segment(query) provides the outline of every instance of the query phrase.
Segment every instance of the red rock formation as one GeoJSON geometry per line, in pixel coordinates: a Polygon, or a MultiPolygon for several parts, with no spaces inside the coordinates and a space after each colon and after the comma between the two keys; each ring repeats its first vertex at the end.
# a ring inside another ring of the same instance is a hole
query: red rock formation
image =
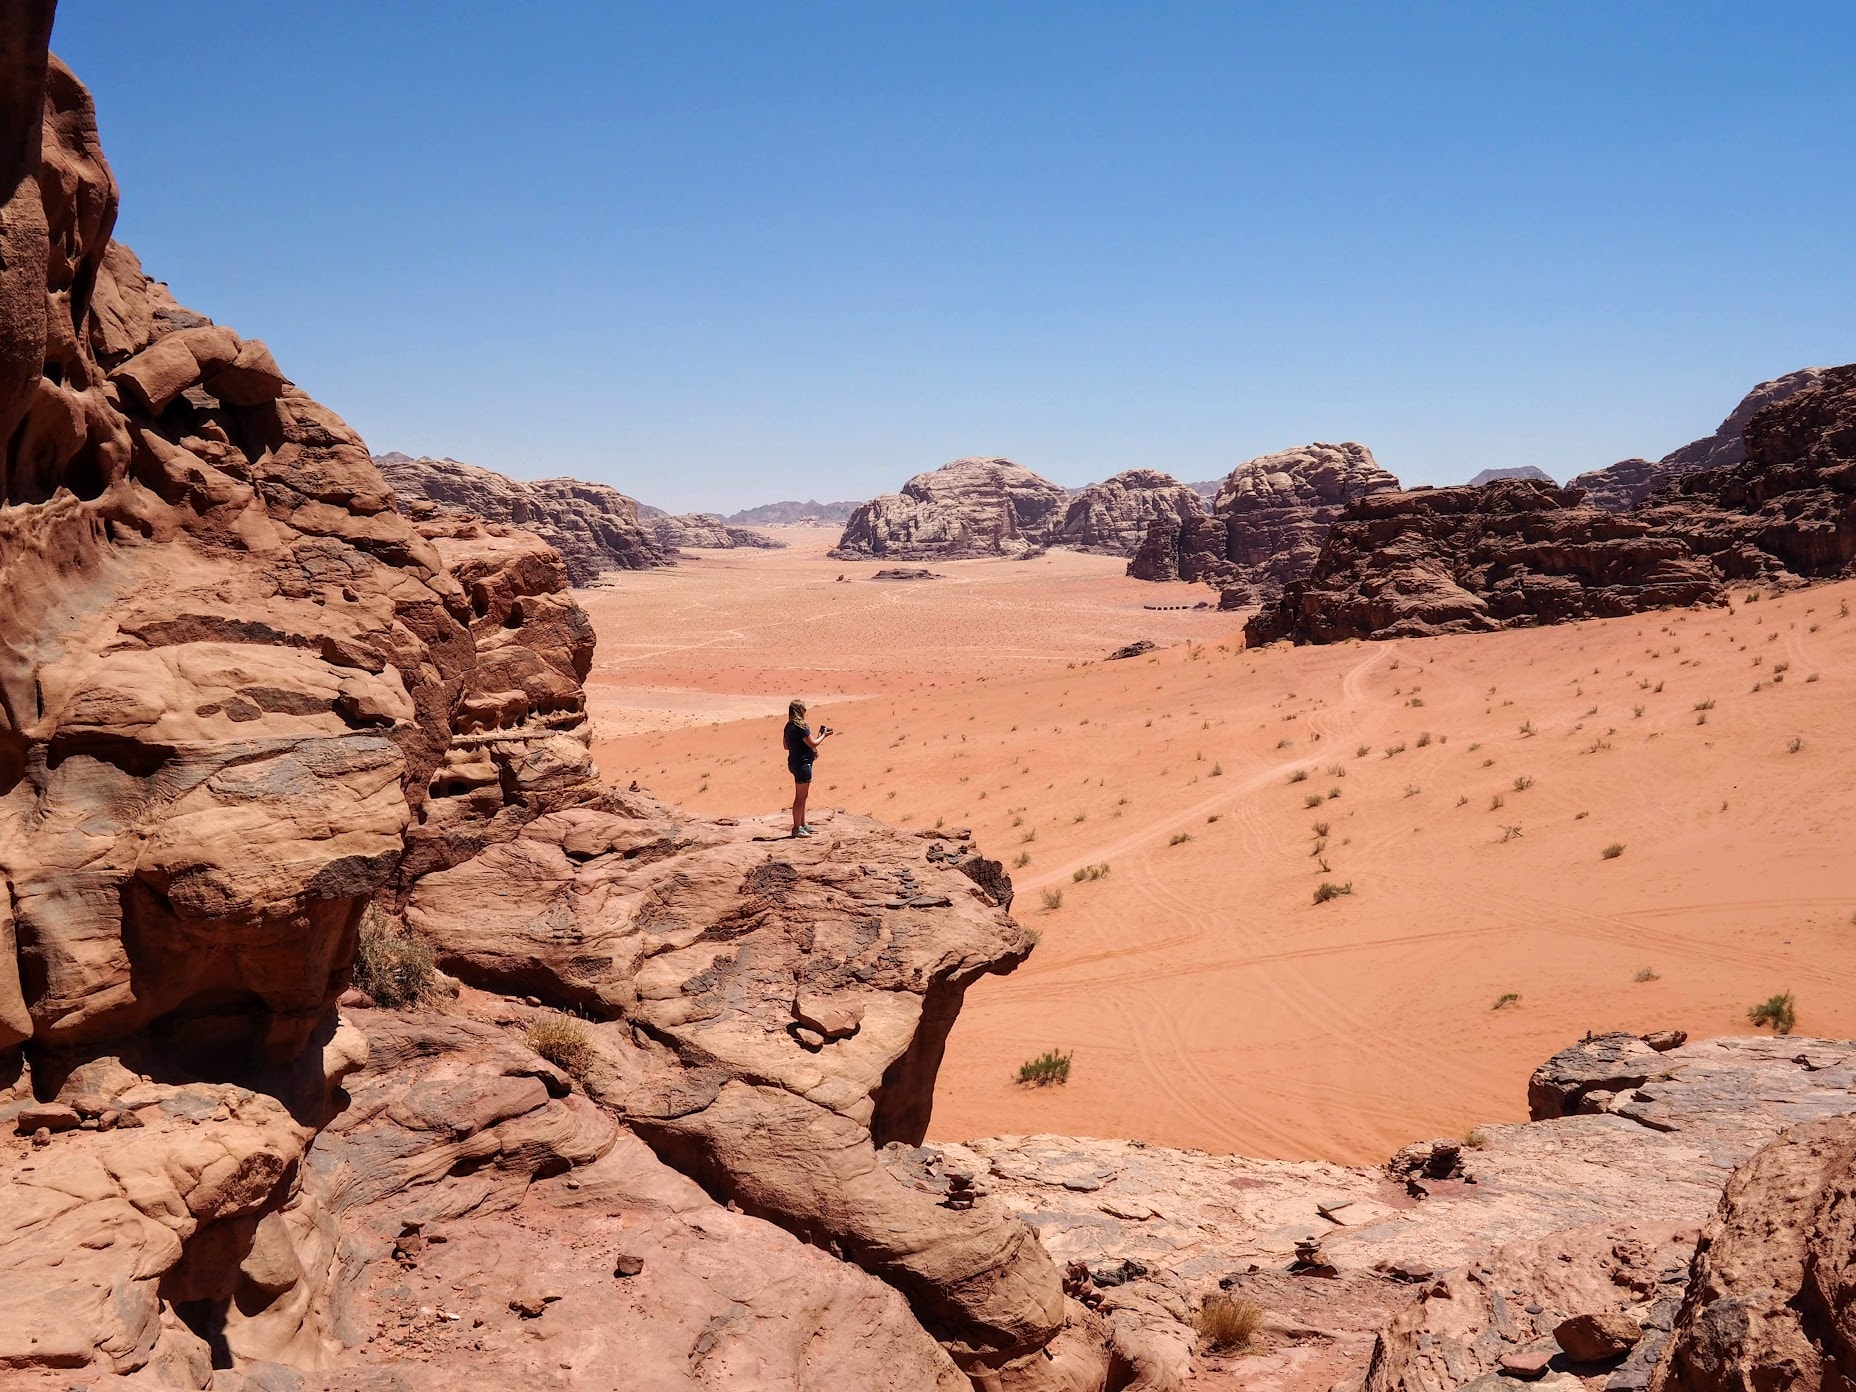
{"type": "Polygon", "coordinates": [[[1352,442],[1335,445],[1319,442],[1246,461],[1228,476],[1212,505],[1212,519],[1155,523],[1130,564],[1129,573],[1140,579],[1205,581],[1221,589],[1223,609],[1273,602],[1285,583],[1305,577],[1313,567],[1329,526],[1354,500],[1398,487],[1398,480],[1377,465],[1368,449],[1352,442]]]}
{"type": "Polygon", "coordinates": [[[1744,461],[1680,476],[1627,514],[1584,505],[1579,490],[1505,480],[1484,486],[1376,495],[1353,506],[1332,528],[1314,571],[1246,625],[1247,641],[1333,642],[1347,638],[1415,636],[1624,614],[1660,607],[1722,602],[1728,581],[1814,579],[1848,574],[1856,564],[1856,365],[1816,371],[1813,384],[1761,408],[1746,424],[1744,461]]]}
{"type": "Polygon", "coordinates": [[[1051,543],[1115,555],[1132,556],[1153,525],[1179,526],[1206,516],[1200,494],[1164,473],[1149,469],[1131,469],[1080,490],[1070,501],[1062,524],[1052,536],[1051,543]]]}
{"type": "Polygon", "coordinates": [[[860,506],[852,516],[831,555],[840,559],[945,559],[1019,555],[1048,543],[1069,502],[1066,490],[1005,458],[963,458],[909,479],[899,494],[886,494],[860,506]]]}
{"type": "Polygon", "coordinates": [[[1359,501],[1330,529],[1319,560],[1309,578],[1286,585],[1282,598],[1246,623],[1246,641],[1253,645],[1285,638],[1304,643],[1486,631],[1514,625],[1627,614],[1652,608],[1725,601],[1721,578],[1684,543],[1639,518],[1581,505],[1578,493],[1530,481],[1503,480],[1477,487],[1382,493],[1359,501]]]}
{"type": "Polygon", "coordinates": [[[1816,385],[1825,369],[1805,368],[1756,385],[1734,408],[1714,433],[1687,444],[1656,461],[1633,458],[1574,477],[1567,486],[1585,490],[1587,503],[1616,511],[1626,511],[1644,501],[1657,488],[1687,474],[1739,463],[1748,458],[1742,437],[1747,424],[1760,410],[1816,385]]]}
{"type": "Polygon", "coordinates": [[[785,543],[747,527],[730,525],[714,514],[692,513],[677,515],[666,514],[654,509],[644,520],[666,552],[673,552],[682,547],[713,549],[784,549],[785,543]]]}
{"type": "Polygon", "coordinates": [[[639,503],[610,486],[566,478],[520,481],[481,467],[449,459],[414,458],[392,451],[373,460],[401,499],[426,500],[451,515],[472,515],[529,529],[562,553],[574,586],[588,586],[607,570],[649,568],[673,564],[673,556],[639,517],[639,503]]]}

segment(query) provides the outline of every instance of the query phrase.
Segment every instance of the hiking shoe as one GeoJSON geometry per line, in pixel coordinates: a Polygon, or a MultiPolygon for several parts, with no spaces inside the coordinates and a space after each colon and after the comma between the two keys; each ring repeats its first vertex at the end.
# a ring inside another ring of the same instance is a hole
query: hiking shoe
{"type": "Polygon", "coordinates": [[[803,825],[792,830],[791,836],[795,838],[806,837],[810,837],[814,834],[809,827],[803,825]]]}

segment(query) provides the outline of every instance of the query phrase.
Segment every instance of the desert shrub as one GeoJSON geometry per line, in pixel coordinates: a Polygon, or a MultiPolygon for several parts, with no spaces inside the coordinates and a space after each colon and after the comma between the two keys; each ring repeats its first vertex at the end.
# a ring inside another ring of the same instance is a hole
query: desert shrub
{"type": "Polygon", "coordinates": [[[1788,741],[1787,746],[1788,752],[1795,754],[1801,751],[1803,744],[1801,737],[1793,737],[1788,741]]]}
{"type": "Polygon", "coordinates": [[[1519,728],[1519,733],[1524,737],[1532,736],[1537,732],[1531,721],[1525,721],[1519,728]]]}
{"type": "Polygon", "coordinates": [[[1315,808],[1321,806],[1325,799],[1320,793],[1309,793],[1304,796],[1304,805],[1308,808],[1315,808]]]}
{"type": "Polygon", "coordinates": [[[1774,995],[1750,1008],[1747,1017],[1756,1027],[1770,1025],[1776,1034],[1789,1035],[1796,1025],[1795,1001],[1792,993],[1788,991],[1774,995]]]}
{"type": "Polygon", "coordinates": [[[1432,741],[1432,735],[1427,731],[1420,733],[1415,742],[1417,747],[1422,748],[1427,747],[1432,741]]]}
{"type": "Polygon", "coordinates": [[[1385,748],[1385,756],[1389,758],[1405,751],[1406,745],[1402,741],[1394,745],[1390,745],[1385,748]]]}
{"type": "Polygon", "coordinates": [[[1190,832],[1175,832],[1169,839],[1169,846],[1175,846],[1190,842],[1194,839],[1190,832]]]}
{"type": "Polygon", "coordinates": [[[1692,708],[1695,712],[1701,712],[1710,710],[1714,708],[1715,702],[1711,697],[1695,703],[1692,708]]]}
{"type": "Polygon", "coordinates": [[[1341,792],[1340,787],[1336,786],[1330,788],[1326,796],[1328,800],[1333,800],[1341,796],[1341,792]]]}
{"type": "Polygon", "coordinates": [[[1038,1057],[1021,1064],[1016,1075],[1016,1082],[1042,1087],[1067,1083],[1071,1069],[1072,1054],[1068,1052],[1060,1053],[1054,1050],[1049,1050],[1038,1057]]]}
{"type": "Polygon", "coordinates": [[[1612,860],[1621,856],[1625,848],[1623,843],[1610,843],[1601,852],[1601,857],[1606,860],[1612,860]]]}
{"type": "Polygon", "coordinates": [[[1063,900],[1062,889],[1046,888],[1041,891],[1041,899],[1043,906],[1046,910],[1053,911],[1061,907],[1063,900]]]}
{"type": "Polygon", "coordinates": [[[1240,1351],[1250,1346],[1262,1330],[1264,1312],[1254,1301],[1222,1290],[1207,1297],[1194,1317],[1194,1329],[1213,1350],[1240,1351]]]}
{"type": "Polygon", "coordinates": [[[394,920],[376,906],[370,905],[363,916],[352,974],[353,984],[383,1007],[401,1009],[439,999],[450,994],[441,983],[436,970],[436,954],[430,943],[394,920]]]}
{"type": "Polygon", "coordinates": [[[1037,830],[1034,826],[1021,837],[1021,844],[1029,844],[1037,841],[1037,830]]]}
{"type": "Polygon", "coordinates": [[[1367,756],[1370,752],[1370,745],[1366,744],[1361,744],[1356,747],[1356,757],[1362,758],[1367,756]]]}
{"type": "Polygon", "coordinates": [[[1640,983],[1646,983],[1659,979],[1658,975],[1649,965],[1639,969],[1634,976],[1633,981],[1640,983]]]}
{"type": "Polygon", "coordinates": [[[542,1057],[575,1077],[581,1076],[594,1057],[591,1036],[584,1021],[571,1015],[551,1011],[533,1017],[524,1028],[529,1046],[542,1057]]]}
{"type": "Polygon", "coordinates": [[[1224,773],[1221,762],[1215,762],[1209,776],[1214,777],[1221,777],[1224,773]]]}
{"type": "Polygon", "coordinates": [[[1501,793],[1492,794],[1490,805],[1490,810],[1498,810],[1505,806],[1505,798],[1501,793]]]}
{"type": "Polygon", "coordinates": [[[1487,1132],[1481,1127],[1476,1127],[1469,1130],[1464,1137],[1464,1143],[1472,1149],[1483,1149],[1489,1144],[1489,1138],[1487,1132]]]}
{"type": "Polygon", "coordinates": [[[1309,772],[1306,768],[1295,770],[1290,776],[1288,781],[1292,784],[1302,782],[1307,780],[1309,776],[1309,772]]]}
{"type": "Polygon", "coordinates": [[[1012,863],[1015,868],[1024,868],[1031,863],[1031,856],[1029,852],[1021,851],[1014,858],[1012,863]]]}
{"type": "Polygon", "coordinates": [[[1329,834],[1330,828],[1330,824],[1324,820],[1313,822],[1312,829],[1312,833],[1315,838],[1324,838],[1329,834]]]}
{"type": "Polygon", "coordinates": [[[1497,997],[1491,1008],[1496,1011],[1503,1010],[1519,1003],[1521,997],[1515,992],[1506,992],[1497,997]]]}
{"type": "Polygon", "coordinates": [[[1534,781],[1531,776],[1522,775],[1517,777],[1513,781],[1513,789],[1517,792],[1523,792],[1532,787],[1534,781]]]}
{"type": "Polygon", "coordinates": [[[1314,892],[1314,902],[1319,905],[1339,897],[1351,895],[1354,891],[1350,880],[1344,884],[1323,881],[1314,892]]]}
{"type": "Polygon", "coordinates": [[[1111,869],[1107,862],[1102,862],[1080,867],[1071,874],[1073,882],[1095,881],[1107,877],[1111,869]]]}

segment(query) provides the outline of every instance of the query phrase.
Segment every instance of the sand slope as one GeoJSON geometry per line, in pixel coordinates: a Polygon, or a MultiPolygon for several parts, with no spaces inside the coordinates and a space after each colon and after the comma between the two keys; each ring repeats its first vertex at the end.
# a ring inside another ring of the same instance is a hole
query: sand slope
{"type": "Polygon", "coordinates": [[[829,535],[793,527],[788,553],[718,553],[582,595],[601,635],[591,687],[603,771],[712,813],[767,814],[789,798],[776,736],[789,693],[847,732],[825,748],[812,800],[919,826],[969,825],[992,854],[1018,858],[1019,917],[1042,935],[1037,953],[1013,976],[976,985],[947,1052],[933,1131],[944,1138],[1029,1131],[1113,1135],[1264,1156],[1372,1160],[1419,1134],[1459,1133],[1474,1120],[1522,1115],[1526,1072],[1585,1029],[1680,1027],[1700,1035],[1749,1031],[1746,1007],[1776,991],[1795,990],[1801,1031],[1856,1033],[1855,733],[1847,720],[1856,665],[1856,583],[1704,610],[1492,635],[1309,649],[1237,650],[1242,614],[1146,611],[1143,604],[1193,602],[1205,590],[1127,581],[1117,561],[1056,552],[1041,560],[936,563],[947,579],[896,585],[823,555],[829,535]],[[1029,1092],[1010,1081],[1018,1062],[1050,1046],[1075,1051],[1069,1086],[1029,1092]],[[1142,635],[1171,646],[1145,659],[1101,661],[1111,648],[1142,635]],[[1353,892],[1317,906],[1323,880],[1353,892]],[[1078,868],[1107,863],[1105,877],[1075,882],[1078,868]]]}

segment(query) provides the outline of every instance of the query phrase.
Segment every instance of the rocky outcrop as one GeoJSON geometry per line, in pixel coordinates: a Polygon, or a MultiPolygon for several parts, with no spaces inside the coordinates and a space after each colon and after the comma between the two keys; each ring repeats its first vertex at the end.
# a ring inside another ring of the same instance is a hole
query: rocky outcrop
{"type": "Polygon", "coordinates": [[[1164,473],[1149,469],[1131,469],[1080,490],[1070,501],[1062,524],[1050,539],[1052,543],[1113,555],[1133,556],[1154,523],[1175,527],[1206,516],[1200,494],[1164,473]]]}
{"type": "Polygon", "coordinates": [[[1656,488],[1686,474],[1741,463],[1747,458],[1743,436],[1746,426],[1757,412],[1818,384],[1826,369],[1806,368],[1757,385],[1740,402],[1713,433],[1692,442],[1655,461],[1635,457],[1574,477],[1567,486],[1585,490],[1588,504],[1623,512],[1643,502],[1656,488]]]}
{"type": "Polygon", "coordinates": [[[784,549],[785,543],[747,527],[730,525],[714,514],[691,513],[678,515],[666,514],[649,518],[646,522],[666,552],[673,553],[683,547],[711,549],[784,549]]]}
{"type": "Polygon", "coordinates": [[[1468,481],[1468,486],[1479,486],[1502,479],[1521,479],[1538,481],[1553,485],[1555,481],[1552,476],[1535,466],[1524,466],[1489,468],[1480,471],[1468,481]]]}
{"type": "Polygon", "coordinates": [[[856,501],[828,502],[787,500],[740,510],[723,519],[729,524],[744,527],[789,524],[836,524],[841,527],[862,504],[856,501]]]}
{"type": "Polygon", "coordinates": [[[1744,1388],[1823,1388],[1856,1386],[1856,1120],[1840,1118],[1801,1125],[1772,1143],[1734,1175],[1695,1255],[1692,1275],[1670,1338],[1650,1384],[1652,1392],[1724,1392],[1744,1388]]]}
{"type": "Polygon", "coordinates": [[[1280,639],[1314,643],[1497,630],[1512,625],[1629,614],[1660,607],[1725,602],[1722,578],[1683,541],[1645,520],[1582,505],[1578,492],[1529,481],[1504,480],[1481,486],[1379,494],[1361,501],[1332,527],[1312,575],[1287,586],[1278,602],[1246,623],[1246,641],[1253,645],[1280,639]]]}
{"type": "MultiPolygon", "coordinates": [[[[1124,1141],[1035,1136],[886,1149],[884,1162],[929,1192],[948,1192],[951,1174],[1036,1226],[1041,1242],[1071,1274],[1070,1286],[1119,1340],[1174,1376],[1262,1391],[1364,1389],[1368,1392],[1492,1392],[1517,1382],[1502,1367],[1535,1365],[1536,1375],[1597,1375],[1587,1386],[1634,1392],[1647,1386],[1689,1288],[1691,1256],[1732,1172],[1788,1128],[1854,1124],[1824,1120],[1856,1114],[1856,1042],[1738,1037],[1642,1051],[1658,1061],[1653,1077],[1633,1087],[1611,1073],[1614,1049],[1574,1046],[1549,1065],[1555,1076],[1615,1076],[1617,1092],[1588,1092],[1580,1112],[1527,1123],[1478,1126],[1464,1137],[1418,1142],[1374,1169],[1214,1156],[1124,1141]],[[1198,1343],[1190,1324],[1204,1300],[1240,1296],[1263,1312],[1257,1346],[1228,1359],[1198,1343]],[[1626,1319],[1639,1336],[1628,1352],[1604,1365],[1577,1364],[1562,1352],[1555,1331],[1581,1316],[1606,1325],[1626,1319]]],[[[1773,1202],[1764,1224],[1814,1230],[1800,1209],[1773,1202]]],[[[1778,1315],[1795,1284],[1761,1300],[1778,1315]]],[[[1781,1381],[1705,1383],[1708,1388],[1794,1385],[1781,1381]]],[[[1724,1306],[1714,1327],[1734,1330],[1724,1306]]],[[[1827,1183],[1821,1203],[1842,1203],[1827,1183]]]]}
{"type": "Polygon", "coordinates": [[[1762,408],[1746,423],[1743,462],[1681,475],[1626,514],[1588,505],[1579,490],[1521,481],[1378,495],[1355,504],[1332,528],[1314,571],[1246,625],[1247,641],[1333,642],[1349,638],[1418,636],[1626,614],[1664,607],[1722,602],[1729,582],[1755,580],[1782,583],[1846,575],[1856,566],[1856,365],[1818,371],[1813,384],[1762,408]]]}
{"type": "Polygon", "coordinates": [[[896,1183],[877,1163],[874,1139],[920,1139],[945,1038],[969,981],[1025,955],[1004,869],[952,835],[926,839],[848,821],[830,839],[762,845],[769,829],[703,821],[600,787],[588,757],[583,692],[593,635],[568,592],[569,562],[530,531],[427,503],[404,510],[352,431],[290,385],[261,346],[176,305],[109,236],[116,198],[85,91],[41,51],[51,10],[27,2],[0,18],[0,53],[45,119],[36,190],[52,236],[25,217],[0,227],[0,266],[37,275],[39,351],[0,390],[18,425],[7,442],[0,533],[0,1121],[0,1362],[10,1377],[134,1375],[150,1386],[434,1386],[471,1378],[554,1381],[563,1362],[622,1363],[633,1385],[952,1387],[1105,1388],[1110,1333],[1064,1295],[1058,1274],[1026,1226],[994,1209],[943,1207],[896,1183]],[[529,1048],[530,1026],[574,1032],[573,1017],[463,987],[444,1016],[397,1017],[345,993],[364,924],[414,971],[426,950],[470,980],[586,1012],[574,1080],[529,1048]]]}
{"type": "Polygon", "coordinates": [[[637,502],[610,486],[567,478],[520,481],[481,467],[450,459],[414,458],[392,451],[373,459],[400,500],[429,502],[444,514],[476,516],[532,531],[563,555],[573,585],[589,586],[608,570],[646,569],[674,563],[659,537],[641,521],[637,502]]]}
{"type": "Polygon", "coordinates": [[[1151,527],[1130,565],[1128,573],[1140,579],[1205,581],[1220,589],[1223,609],[1271,603],[1287,583],[1305,577],[1313,568],[1329,526],[1355,500],[1399,487],[1396,478],[1379,467],[1366,447],[1350,442],[1337,445],[1317,443],[1249,460],[1229,474],[1212,505],[1210,520],[1182,519],[1177,525],[1161,522],[1151,527]]]}
{"type": "Polygon", "coordinates": [[[1069,506],[1067,491],[1008,459],[963,458],[908,480],[900,493],[883,495],[857,508],[831,555],[840,559],[951,559],[1020,555],[1049,542],[1069,506]]]}

